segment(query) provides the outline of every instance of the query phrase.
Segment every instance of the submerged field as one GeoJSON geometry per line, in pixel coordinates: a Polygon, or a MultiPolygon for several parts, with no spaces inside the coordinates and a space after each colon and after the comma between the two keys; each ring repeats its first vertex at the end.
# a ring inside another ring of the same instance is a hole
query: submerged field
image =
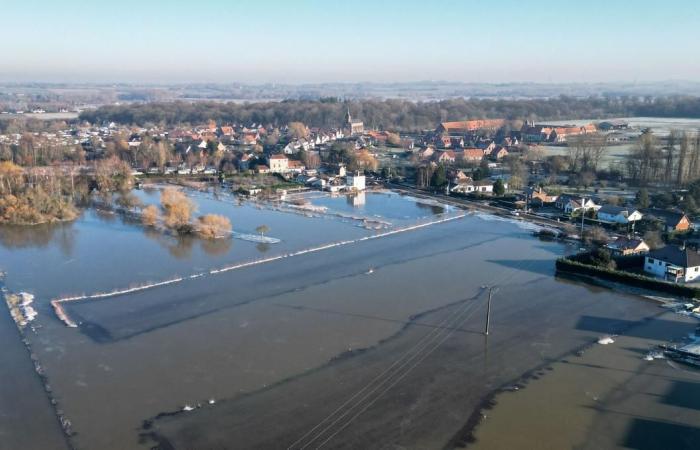
{"type": "MultiPolygon", "coordinates": [[[[25,231],[2,229],[0,255],[10,290],[34,292],[39,316],[27,337],[52,386],[53,394],[76,431],[69,443],[80,449],[169,448],[375,448],[379,447],[438,448],[469,440],[474,414],[490,394],[585,348],[604,334],[629,330],[651,318],[679,322],[678,338],[690,329],[689,321],[634,297],[554,278],[554,259],[570,250],[564,245],[533,239],[527,226],[515,223],[384,192],[366,194],[364,199],[308,194],[307,201],[315,207],[300,211],[284,204],[241,203],[233,196],[192,193],[202,213],[226,214],[240,233],[252,232],[263,222],[281,242],[265,246],[238,238],[225,244],[155,235],[119,216],[89,211],[75,224],[25,231]],[[106,291],[193,274],[202,275],[175,283],[102,299],[88,299],[63,304],[79,326],[70,329],[55,318],[47,302],[56,297],[106,291]],[[494,288],[490,336],[483,336],[488,286],[494,288]],[[244,262],[265,259],[263,263],[234,268],[244,262]]],[[[147,202],[157,202],[157,190],[139,194],[147,202]]],[[[33,373],[8,360],[22,375],[30,378],[33,373]]]]}

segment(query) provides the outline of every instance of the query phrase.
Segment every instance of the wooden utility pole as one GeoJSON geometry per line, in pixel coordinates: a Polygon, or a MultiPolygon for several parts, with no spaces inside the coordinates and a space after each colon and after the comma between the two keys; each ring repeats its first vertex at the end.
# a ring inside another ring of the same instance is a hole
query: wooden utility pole
{"type": "Polygon", "coordinates": [[[488,300],[487,307],[487,312],[485,330],[485,334],[487,337],[489,333],[490,317],[491,303],[492,297],[493,287],[490,287],[489,290],[488,300]]]}

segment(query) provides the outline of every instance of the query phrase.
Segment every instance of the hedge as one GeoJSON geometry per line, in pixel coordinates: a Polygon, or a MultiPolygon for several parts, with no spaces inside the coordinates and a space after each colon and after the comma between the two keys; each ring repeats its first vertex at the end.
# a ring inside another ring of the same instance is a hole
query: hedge
{"type": "Polygon", "coordinates": [[[638,274],[617,270],[602,268],[582,263],[566,258],[559,258],[556,262],[556,270],[558,272],[576,275],[585,275],[647,289],[659,291],[674,295],[691,298],[700,298],[700,288],[693,287],[674,283],[638,274]]]}

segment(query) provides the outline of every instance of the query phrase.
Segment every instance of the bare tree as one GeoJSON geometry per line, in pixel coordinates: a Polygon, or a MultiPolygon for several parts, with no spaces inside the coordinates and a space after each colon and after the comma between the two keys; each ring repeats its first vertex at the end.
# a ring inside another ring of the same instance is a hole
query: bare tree
{"type": "Polygon", "coordinates": [[[607,149],[607,138],[604,134],[592,133],[568,137],[568,152],[572,170],[589,170],[596,171],[601,160],[607,149]]]}
{"type": "Polygon", "coordinates": [[[680,148],[676,173],[676,184],[681,186],[685,183],[686,177],[686,165],[689,147],[690,145],[690,138],[687,132],[684,132],[680,144],[680,148]]]}
{"type": "Polygon", "coordinates": [[[655,136],[651,132],[646,132],[641,135],[637,143],[637,146],[633,152],[631,160],[639,166],[635,167],[637,175],[637,181],[641,184],[646,184],[654,177],[658,175],[660,154],[655,136]]]}
{"type": "Polygon", "coordinates": [[[675,147],[678,140],[678,134],[676,130],[671,130],[667,139],[665,165],[664,180],[667,185],[671,184],[673,176],[674,168],[675,147]]]}

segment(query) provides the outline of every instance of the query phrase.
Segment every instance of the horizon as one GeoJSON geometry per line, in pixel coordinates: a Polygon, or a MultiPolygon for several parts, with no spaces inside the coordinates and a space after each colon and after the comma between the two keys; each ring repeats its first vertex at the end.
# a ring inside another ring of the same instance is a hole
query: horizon
{"type": "Polygon", "coordinates": [[[0,30],[0,39],[9,43],[0,72],[0,82],[28,83],[153,84],[269,84],[292,85],[319,84],[417,83],[429,80],[446,83],[503,84],[575,84],[693,82],[700,80],[700,61],[690,58],[685,49],[700,45],[699,6],[678,0],[669,0],[661,9],[653,2],[645,0],[631,6],[595,0],[584,9],[543,0],[528,4],[508,0],[479,4],[439,0],[426,7],[421,2],[393,0],[379,4],[361,0],[348,4],[326,4],[318,0],[295,2],[238,0],[234,8],[220,0],[203,0],[194,9],[184,1],[167,2],[159,0],[143,4],[128,0],[118,6],[75,0],[57,3],[40,0],[29,1],[5,7],[6,24],[0,30]]]}

